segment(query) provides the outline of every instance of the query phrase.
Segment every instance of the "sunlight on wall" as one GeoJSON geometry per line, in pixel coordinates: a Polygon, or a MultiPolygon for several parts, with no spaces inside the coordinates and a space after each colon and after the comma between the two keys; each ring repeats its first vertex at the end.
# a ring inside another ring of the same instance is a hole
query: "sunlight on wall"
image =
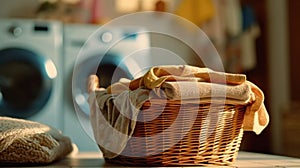
{"type": "Polygon", "coordinates": [[[116,0],[116,4],[115,2],[116,9],[118,12],[125,13],[131,12],[138,11],[139,7],[139,0],[130,0],[130,3],[128,3],[128,0],[116,0]]]}
{"type": "MultiPolygon", "coordinates": [[[[130,0],[130,3],[128,3],[128,0],[116,0],[116,3],[115,3],[117,11],[123,13],[133,12],[141,10],[144,11],[154,10],[155,8],[155,3],[159,1],[160,0],[130,0]]],[[[175,0],[162,0],[165,2],[168,4],[174,3],[172,2],[175,0]]]]}

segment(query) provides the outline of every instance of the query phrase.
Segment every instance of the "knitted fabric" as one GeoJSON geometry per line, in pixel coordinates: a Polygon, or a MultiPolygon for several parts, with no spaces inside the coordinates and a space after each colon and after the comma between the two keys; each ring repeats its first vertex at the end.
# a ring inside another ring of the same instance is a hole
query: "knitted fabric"
{"type": "Polygon", "coordinates": [[[57,130],[46,125],[40,124],[40,123],[27,120],[4,117],[0,117],[0,164],[6,164],[4,163],[15,164],[45,164],[50,163],[56,160],[64,157],[68,154],[73,150],[71,142],[69,138],[64,136],[57,130]]]}

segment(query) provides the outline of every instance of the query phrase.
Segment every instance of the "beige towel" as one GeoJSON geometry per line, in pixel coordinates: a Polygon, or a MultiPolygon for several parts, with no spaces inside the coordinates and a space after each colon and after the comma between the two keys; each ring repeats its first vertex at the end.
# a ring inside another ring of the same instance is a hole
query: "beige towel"
{"type": "Polygon", "coordinates": [[[222,98],[227,101],[227,104],[245,104],[249,103],[251,96],[251,92],[250,94],[251,89],[249,85],[245,83],[237,85],[228,85],[212,83],[204,82],[193,82],[180,81],[176,82],[164,82],[161,87],[164,91],[166,94],[167,98],[175,100],[190,99],[199,99],[199,97],[202,104],[204,100],[208,99],[217,98],[222,99],[222,98]]]}
{"type": "MultiPolygon", "coordinates": [[[[117,82],[111,85],[107,88],[107,92],[110,94],[119,94],[123,92],[124,91],[129,90],[129,86],[131,81],[128,79],[120,79],[119,82],[117,82]]],[[[93,78],[93,76],[90,77],[93,78]]]]}
{"type": "MultiPolygon", "coordinates": [[[[159,97],[171,99],[175,100],[182,99],[200,99],[200,103],[221,103],[237,105],[243,105],[247,106],[243,126],[244,131],[252,131],[256,133],[256,134],[260,134],[263,130],[269,123],[269,116],[265,107],[264,102],[264,95],[262,91],[255,85],[251,82],[247,81],[241,84],[235,85],[228,85],[202,82],[180,81],[176,82],[172,81],[173,82],[163,82],[160,88],[162,89],[164,94],[161,94],[160,89],[153,89],[152,91],[159,97]]],[[[129,83],[119,82],[110,86],[108,90],[108,94],[119,94],[124,91],[129,90],[129,83]]]]}
{"type": "MultiPolygon", "coordinates": [[[[91,113],[90,114],[91,122],[95,139],[99,146],[105,158],[113,158],[119,155],[123,150],[134,131],[139,110],[143,103],[149,99],[149,90],[139,88],[133,91],[126,90],[115,96],[112,94],[108,94],[106,89],[100,88],[98,86],[99,81],[96,75],[92,75],[89,79],[89,100],[88,98],[91,113]]],[[[117,88],[123,88],[124,85],[120,83],[120,85],[113,85],[117,88]]]]}
{"type": "Polygon", "coordinates": [[[7,117],[0,117],[0,164],[45,164],[50,163],[56,160],[63,158],[73,150],[71,142],[69,138],[64,136],[57,130],[46,125],[40,124],[40,123],[27,120],[11,118],[7,117]]]}
{"type": "MultiPolygon", "coordinates": [[[[152,68],[143,76],[130,82],[129,87],[132,91],[140,87],[145,87],[149,89],[160,88],[164,89],[167,97],[175,99],[179,98],[180,96],[189,97],[197,96],[197,89],[201,95],[205,94],[209,96],[211,90],[201,89],[198,90],[196,86],[192,90],[190,86],[186,86],[185,89],[179,89],[178,87],[183,84],[194,85],[196,81],[199,87],[206,85],[205,87],[209,88],[208,84],[203,83],[206,82],[210,82],[212,86],[218,86],[213,88],[220,91],[214,91],[214,93],[230,95],[237,97],[243,93],[243,96],[248,96],[247,101],[231,101],[234,99],[227,99],[227,103],[234,104],[234,103],[241,104],[239,103],[247,104],[248,107],[244,122],[244,130],[253,131],[257,134],[260,134],[263,129],[269,124],[269,116],[264,105],[264,94],[256,85],[246,80],[246,76],[242,74],[236,74],[213,71],[213,70],[206,68],[202,68],[186,65],[170,65],[168,66],[158,66],[152,68]],[[226,93],[222,92],[220,86],[216,84],[226,84],[226,93]],[[240,94],[238,89],[242,89],[240,94]],[[191,83],[184,83],[189,82],[191,83]]],[[[123,91],[123,89],[128,89],[128,83],[118,83],[109,87],[109,93],[119,93],[123,91]]]]}
{"type": "Polygon", "coordinates": [[[249,95],[251,100],[248,105],[247,111],[245,115],[244,126],[244,130],[250,131],[254,131],[256,134],[260,134],[263,129],[268,125],[269,121],[269,116],[266,109],[264,105],[264,95],[262,91],[258,87],[252,83],[246,80],[246,76],[242,74],[236,74],[220,72],[214,71],[208,68],[202,68],[186,65],[171,65],[167,66],[161,66],[153,67],[142,77],[134,80],[130,83],[129,87],[133,90],[141,86],[145,87],[149,89],[158,88],[165,82],[180,81],[185,81],[183,77],[188,77],[189,81],[207,82],[214,83],[232,85],[237,85],[245,83],[251,87],[251,91],[249,95]]]}
{"type": "Polygon", "coordinates": [[[246,76],[242,74],[234,74],[214,71],[208,68],[202,68],[186,65],[168,65],[166,66],[159,66],[151,68],[145,75],[137,79],[133,80],[130,84],[130,89],[133,90],[141,86],[144,86],[149,89],[152,89],[156,87],[160,87],[163,82],[168,81],[204,81],[214,83],[238,84],[244,83],[246,80],[246,76]]]}
{"type": "Polygon", "coordinates": [[[219,102],[227,104],[240,105],[245,105],[247,106],[243,124],[243,129],[246,131],[252,131],[256,133],[256,134],[260,134],[269,123],[269,116],[265,107],[264,102],[264,95],[262,91],[258,87],[252,83],[248,81],[242,84],[236,85],[227,85],[210,83],[202,82],[184,82],[180,81],[178,82],[164,82],[161,87],[165,91],[166,95],[169,99],[196,99],[200,98],[200,103],[208,103],[212,102],[217,103],[219,102]]]}
{"type": "Polygon", "coordinates": [[[257,134],[260,134],[268,124],[269,122],[269,116],[267,112],[266,108],[264,104],[264,95],[262,91],[255,85],[252,83],[248,81],[247,80],[247,85],[248,83],[251,87],[251,91],[253,94],[254,100],[252,103],[248,104],[244,118],[243,127],[244,130],[247,131],[253,131],[257,134]]]}

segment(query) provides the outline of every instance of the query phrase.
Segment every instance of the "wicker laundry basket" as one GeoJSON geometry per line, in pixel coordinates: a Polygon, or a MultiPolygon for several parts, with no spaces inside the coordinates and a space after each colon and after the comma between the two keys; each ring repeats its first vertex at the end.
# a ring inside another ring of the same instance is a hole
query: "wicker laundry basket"
{"type": "Polygon", "coordinates": [[[145,137],[141,139],[137,138],[131,138],[128,142],[123,152],[113,159],[106,159],[107,162],[125,165],[154,166],[174,166],[197,165],[230,165],[234,163],[236,159],[243,134],[242,127],[245,109],[245,106],[241,106],[218,104],[200,104],[198,100],[173,100],[151,99],[143,104],[133,136],[134,137],[145,137]]]}

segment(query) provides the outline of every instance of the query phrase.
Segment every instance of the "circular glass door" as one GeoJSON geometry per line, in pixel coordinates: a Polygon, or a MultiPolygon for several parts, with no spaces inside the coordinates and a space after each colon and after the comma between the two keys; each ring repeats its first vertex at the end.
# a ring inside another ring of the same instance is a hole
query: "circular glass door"
{"type": "Polygon", "coordinates": [[[27,118],[39,112],[46,104],[50,96],[52,88],[52,79],[56,76],[50,75],[55,74],[56,70],[54,64],[50,62],[50,70],[49,67],[49,60],[31,51],[23,49],[17,48],[9,48],[0,51],[0,115],[5,116],[21,118],[27,118]]]}
{"type": "Polygon", "coordinates": [[[73,100],[74,98],[75,107],[88,116],[90,115],[89,105],[87,100],[88,98],[88,94],[87,89],[88,79],[90,75],[95,74],[100,78],[100,86],[105,88],[114,83],[118,81],[122,78],[132,79],[133,77],[131,73],[129,72],[128,67],[124,64],[122,56],[114,53],[106,53],[102,58],[98,55],[90,57],[86,59],[75,65],[73,75],[72,84],[73,100]]]}

